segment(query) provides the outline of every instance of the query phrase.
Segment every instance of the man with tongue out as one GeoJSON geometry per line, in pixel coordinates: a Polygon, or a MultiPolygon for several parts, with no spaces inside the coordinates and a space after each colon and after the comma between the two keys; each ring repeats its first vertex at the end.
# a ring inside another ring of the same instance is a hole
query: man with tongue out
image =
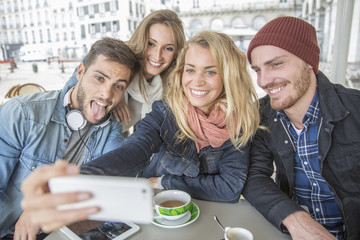
{"type": "Polygon", "coordinates": [[[116,148],[123,139],[121,124],[113,118],[111,112],[119,103],[122,98],[126,88],[130,83],[134,74],[139,68],[139,58],[122,41],[109,38],[105,38],[94,43],[88,54],[85,62],[79,65],[77,75],[78,82],[75,87],[65,87],[61,90],[22,96],[12,99],[0,107],[0,221],[1,239],[7,234],[7,238],[22,239],[34,239],[40,228],[31,225],[26,213],[21,210],[20,202],[23,196],[19,189],[22,181],[33,171],[39,167],[48,164],[52,164],[59,159],[64,159],[78,165],[91,161],[99,156],[116,148]]]}

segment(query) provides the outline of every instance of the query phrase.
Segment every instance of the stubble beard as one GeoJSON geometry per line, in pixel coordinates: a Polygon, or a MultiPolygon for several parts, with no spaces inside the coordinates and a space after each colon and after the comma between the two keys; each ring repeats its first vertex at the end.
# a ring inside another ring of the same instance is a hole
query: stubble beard
{"type": "Polygon", "coordinates": [[[280,102],[272,99],[271,97],[270,101],[271,107],[276,110],[283,110],[288,109],[295,105],[298,101],[306,92],[309,88],[311,84],[311,72],[312,70],[308,68],[307,64],[304,63],[300,74],[297,79],[294,83],[294,87],[296,91],[296,93],[290,96],[289,96],[284,100],[280,102]]]}

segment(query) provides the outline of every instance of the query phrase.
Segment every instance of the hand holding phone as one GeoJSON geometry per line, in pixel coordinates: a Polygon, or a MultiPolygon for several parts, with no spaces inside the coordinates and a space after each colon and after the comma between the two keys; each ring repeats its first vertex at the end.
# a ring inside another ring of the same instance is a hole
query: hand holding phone
{"type": "Polygon", "coordinates": [[[88,200],[71,204],[61,205],[58,208],[62,210],[69,209],[75,209],[93,206],[100,208],[100,211],[90,216],[89,219],[93,220],[119,222],[120,221],[128,221],[138,223],[150,223],[153,218],[153,204],[152,206],[153,191],[150,185],[146,179],[140,179],[125,177],[104,176],[92,175],[77,175],[75,176],[56,177],[49,180],[49,188],[52,193],[64,193],[81,191],[82,192],[89,192],[92,196],[92,198],[88,200]]]}

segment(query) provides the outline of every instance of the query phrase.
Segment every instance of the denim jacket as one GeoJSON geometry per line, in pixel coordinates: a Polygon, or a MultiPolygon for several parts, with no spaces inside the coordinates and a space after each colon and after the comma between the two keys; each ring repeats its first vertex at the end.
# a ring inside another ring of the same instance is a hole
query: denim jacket
{"type": "Polygon", "coordinates": [[[109,153],[104,155],[90,163],[82,166],[82,172],[89,174],[100,174],[118,176],[134,176],[138,175],[144,177],[163,176],[161,184],[166,189],[179,189],[188,192],[192,197],[212,201],[237,202],[242,191],[247,175],[249,160],[249,145],[237,150],[228,139],[222,146],[215,148],[208,146],[202,149],[197,153],[194,141],[188,139],[184,142],[177,142],[177,132],[179,129],[172,113],[164,101],[156,101],[152,106],[152,110],[137,126],[137,130],[122,142],[121,147],[109,153]]]}
{"type": "MultiPolygon", "coordinates": [[[[37,93],[33,95],[25,95],[10,100],[0,107],[0,220],[1,237],[13,229],[14,225],[22,212],[20,205],[23,196],[19,189],[22,182],[32,171],[41,166],[54,163],[57,159],[61,159],[67,146],[71,133],[65,121],[65,109],[63,105],[64,95],[70,87],[66,87],[62,90],[52,91],[45,93],[37,93]]],[[[106,126],[94,125],[85,149],[85,156],[84,163],[88,162],[97,157],[118,147],[123,138],[121,126],[117,121],[111,121],[106,126]]]]}

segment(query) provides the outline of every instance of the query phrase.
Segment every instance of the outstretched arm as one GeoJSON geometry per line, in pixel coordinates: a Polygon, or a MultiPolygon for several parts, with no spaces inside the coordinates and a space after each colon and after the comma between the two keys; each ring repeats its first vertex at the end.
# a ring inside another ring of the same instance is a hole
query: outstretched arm
{"type": "Polygon", "coordinates": [[[33,225],[39,226],[44,232],[48,232],[56,230],[65,225],[79,221],[88,219],[89,216],[99,211],[99,209],[95,207],[84,208],[75,210],[58,210],[57,206],[70,203],[79,202],[91,198],[91,194],[84,192],[65,193],[59,194],[53,194],[49,192],[48,182],[51,178],[61,176],[69,176],[79,174],[79,169],[76,165],[71,165],[65,161],[59,160],[53,165],[48,165],[38,169],[25,180],[22,185],[22,191],[24,195],[24,198],[21,204],[24,210],[29,216],[33,225]]]}

